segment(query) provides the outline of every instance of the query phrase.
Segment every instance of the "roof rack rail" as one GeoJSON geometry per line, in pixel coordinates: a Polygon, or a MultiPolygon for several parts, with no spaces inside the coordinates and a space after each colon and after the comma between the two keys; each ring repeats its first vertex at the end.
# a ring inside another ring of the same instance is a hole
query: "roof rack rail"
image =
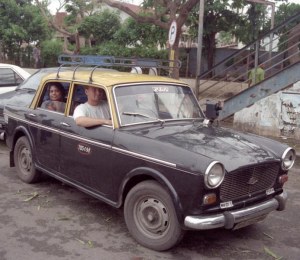
{"type": "Polygon", "coordinates": [[[182,63],[178,60],[173,61],[169,60],[154,59],[144,58],[126,58],[110,56],[85,55],[60,55],[58,58],[58,63],[62,65],[80,65],[110,67],[116,66],[123,67],[133,67],[152,68],[154,67],[158,69],[165,69],[180,68],[182,63]]]}
{"type": "Polygon", "coordinates": [[[75,66],[73,73],[73,79],[75,79],[75,74],[77,69],[81,66],[92,66],[93,68],[90,75],[89,80],[90,84],[92,82],[93,74],[95,70],[99,67],[129,67],[133,68],[135,67],[148,68],[150,70],[154,68],[159,69],[163,69],[171,71],[171,69],[176,68],[180,68],[182,63],[178,60],[171,61],[171,60],[152,59],[146,58],[125,58],[110,56],[86,55],[67,55],[63,54],[58,57],[58,62],[60,66],[57,72],[57,78],[59,78],[60,69],[67,65],[75,66]]]}

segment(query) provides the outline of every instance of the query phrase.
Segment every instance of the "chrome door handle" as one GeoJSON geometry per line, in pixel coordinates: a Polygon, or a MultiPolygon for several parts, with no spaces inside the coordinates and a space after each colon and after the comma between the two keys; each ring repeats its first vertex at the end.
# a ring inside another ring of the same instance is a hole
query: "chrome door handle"
{"type": "Polygon", "coordinates": [[[36,117],[38,115],[31,113],[29,113],[28,116],[32,117],[36,117]]]}
{"type": "Polygon", "coordinates": [[[72,127],[70,125],[64,122],[60,122],[60,125],[67,127],[72,127]]]}

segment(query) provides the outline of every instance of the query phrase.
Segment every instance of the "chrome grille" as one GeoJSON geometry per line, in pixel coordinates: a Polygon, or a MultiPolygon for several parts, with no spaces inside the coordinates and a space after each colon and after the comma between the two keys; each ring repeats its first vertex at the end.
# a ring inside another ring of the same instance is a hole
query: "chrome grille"
{"type": "Polygon", "coordinates": [[[280,164],[276,162],[275,163],[271,163],[260,165],[255,166],[234,171],[226,174],[223,182],[220,187],[220,197],[221,201],[232,201],[244,196],[249,196],[253,193],[266,190],[274,186],[277,177],[280,170],[280,164]]]}

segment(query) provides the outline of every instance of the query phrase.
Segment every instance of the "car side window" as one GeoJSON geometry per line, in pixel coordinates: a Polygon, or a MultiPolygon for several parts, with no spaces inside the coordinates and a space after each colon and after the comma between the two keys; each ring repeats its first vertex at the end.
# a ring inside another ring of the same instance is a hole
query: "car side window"
{"type": "Polygon", "coordinates": [[[44,87],[43,92],[40,99],[38,107],[44,109],[53,111],[61,113],[64,113],[66,105],[66,102],[69,90],[69,85],[71,84],[64,82],[48,82],[44,87]]]}
{"type": "Polygon", "coordinates": [[[9,68],[0,68],[0,86],[14,86],[20,84],[23,80],[16,72],[9,68]]]}
{"type": "MultiPolygon", "coordinates": [[[[72,116],[76,107],[81,104],[84,104],[86,101],[87,103],[87,97],[85,91],[85,87],[87,87],[88,86],[77,84],[75,84],[74,87],[73,95],[71,105],[70,115],[72,116]]],[[[107,97],[105,92],[103,89],[104,93],[102,100],[106,100],[107,102],[107,97]]]]}

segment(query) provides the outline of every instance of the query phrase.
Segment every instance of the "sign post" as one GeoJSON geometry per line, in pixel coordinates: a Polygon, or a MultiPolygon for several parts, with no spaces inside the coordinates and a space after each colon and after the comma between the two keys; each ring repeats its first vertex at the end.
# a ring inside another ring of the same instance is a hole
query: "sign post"
{"type": "Polygon", "coordinates": [[[197,63],[196,76],[195,89],[195,93],[197,100],[199,100],[200,84],[200,77],[201,67],[202,49],[203,30],[204,16],[204,5],[205,0],[200,0],[199,9],[199,14],[198,33],[198,38],[197,57],[197,63]]]}
{"type": "Polygon", "coordinates": [[[177,24],[175,20],[174,20],[171,24],[169,31],[169,37],[168,37],[170,48],[170,53],[169,57],[170,63],[170,73],[172,76],[173,78],[174,63],[175,53],[173,47],[174,44],[176,39],[177,31],[177,24]]]}

